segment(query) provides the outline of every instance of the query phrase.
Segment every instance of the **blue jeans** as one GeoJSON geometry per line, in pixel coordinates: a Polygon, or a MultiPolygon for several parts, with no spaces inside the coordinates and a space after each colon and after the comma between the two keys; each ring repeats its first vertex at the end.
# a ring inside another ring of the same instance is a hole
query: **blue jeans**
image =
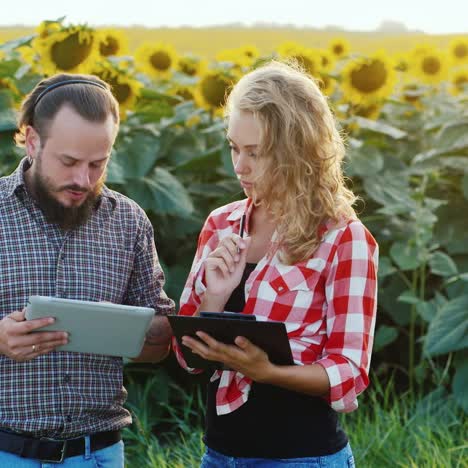
{"type": "Polygon", "coordinates": [[[201,468],[290,468],[354,468],[354,458],[349,443],[343,449],[334,454],[324,456],[300,458],[280,459],[252,458],[242,458],[226,456],[208,448],[202,458],[201,468]]]}
{"type": "Polygon", "coordinates": [[[23,458],[11,453],[0,451],[0,468],[52,468],[56,467],[71,468],[124,468],[124,445],[122,441],[117,442],[117,443],[103,449],[91,452],[89,448],[89,436],[85,454],[66,458],[61,464],[42,463],[38,460],[23,458]]]}

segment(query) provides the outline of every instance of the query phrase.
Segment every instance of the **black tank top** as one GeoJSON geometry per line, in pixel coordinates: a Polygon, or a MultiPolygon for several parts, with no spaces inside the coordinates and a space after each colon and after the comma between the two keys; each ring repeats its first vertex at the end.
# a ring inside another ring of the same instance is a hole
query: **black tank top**
{"type": "MultiPolygon", "coordinates": [[[[254,458],[292,458],[322,456],[336,453],[347,444],[348,439],[338,422],[337,414],[322,398],[307,395],[266,384],[253,383],[249,395],[248,401],[239,408],[231,413],[219,416],[216,413],[216,394],[220,379],[208,384],[204,442],[210,448],[228,456],[254,458]]],[[[225,311],[242,312],[245,305],[244,292],[245,282],[257,265],[248,263],[239,286],[234,290],[225,307],[225,311]]]]}

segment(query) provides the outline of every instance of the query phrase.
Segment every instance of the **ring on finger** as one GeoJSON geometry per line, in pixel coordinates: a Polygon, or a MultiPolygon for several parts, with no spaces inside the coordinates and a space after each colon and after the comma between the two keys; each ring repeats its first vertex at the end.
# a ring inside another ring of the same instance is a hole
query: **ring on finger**
{"type": "Polygon", "coordinates": [[[33,353],[36,352],[36,345],[33,344],[32,347],[32,351],[33,353]]]}

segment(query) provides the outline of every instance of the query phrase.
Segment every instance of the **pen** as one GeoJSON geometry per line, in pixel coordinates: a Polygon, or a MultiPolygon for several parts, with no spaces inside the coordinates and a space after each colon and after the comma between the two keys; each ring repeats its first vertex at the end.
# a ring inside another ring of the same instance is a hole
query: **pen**
{"type": "MultiPolygon", "coordinates": [[[[241,218],[240,229],[239,235],[241,239],[243,238],[245,225],[246,216],[245,213],[244,213],[241,218]]],[[[238,246],[237,249],[237,253],[240,253],[240,250],[238,246]]]]}

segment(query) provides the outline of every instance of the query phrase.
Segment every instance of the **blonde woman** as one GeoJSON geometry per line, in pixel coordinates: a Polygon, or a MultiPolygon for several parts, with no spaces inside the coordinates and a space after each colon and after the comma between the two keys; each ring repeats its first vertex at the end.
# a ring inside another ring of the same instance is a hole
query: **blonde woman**
{"type": "MultiPolygon", "coordinates": [[[[256,315],[257,319],[283,321],[286,325],[295,365],[281,366],[273,364],[266,353],[243,337],[237,337],[234,345],[224,344],[201,332],[196,332],[201,341],[187,336],[181,341],[195,353],[209,360],[221,362],[231,370],[215,371],[208,386],[205,442],[207,449],[202,461],[202,467],[266,466],[355,466],[347,436],[338,423],[337,412],[348,412],[357,409],[357,397],[367,386],[376,311],[376,278],[378,247],[373,237],[358,219],[353,209],[355,196],[344,184],[341,165],[345,149],[326,100],[313,80],[296,66],[272,62],[244,76],[232,90],[227,103],[227,137],[230,143],[234,169],[247,198],[216,209],[208,217],[201,233],[193,265],[180,301],[180,315],[195,315],[202,311],[229,311],[256,315]],[[239,237],[241,218],[245,217],[245,238],[239,237]]],[[[187,367],[176,342],[175,348],[180,364],[187,367]]]]}

